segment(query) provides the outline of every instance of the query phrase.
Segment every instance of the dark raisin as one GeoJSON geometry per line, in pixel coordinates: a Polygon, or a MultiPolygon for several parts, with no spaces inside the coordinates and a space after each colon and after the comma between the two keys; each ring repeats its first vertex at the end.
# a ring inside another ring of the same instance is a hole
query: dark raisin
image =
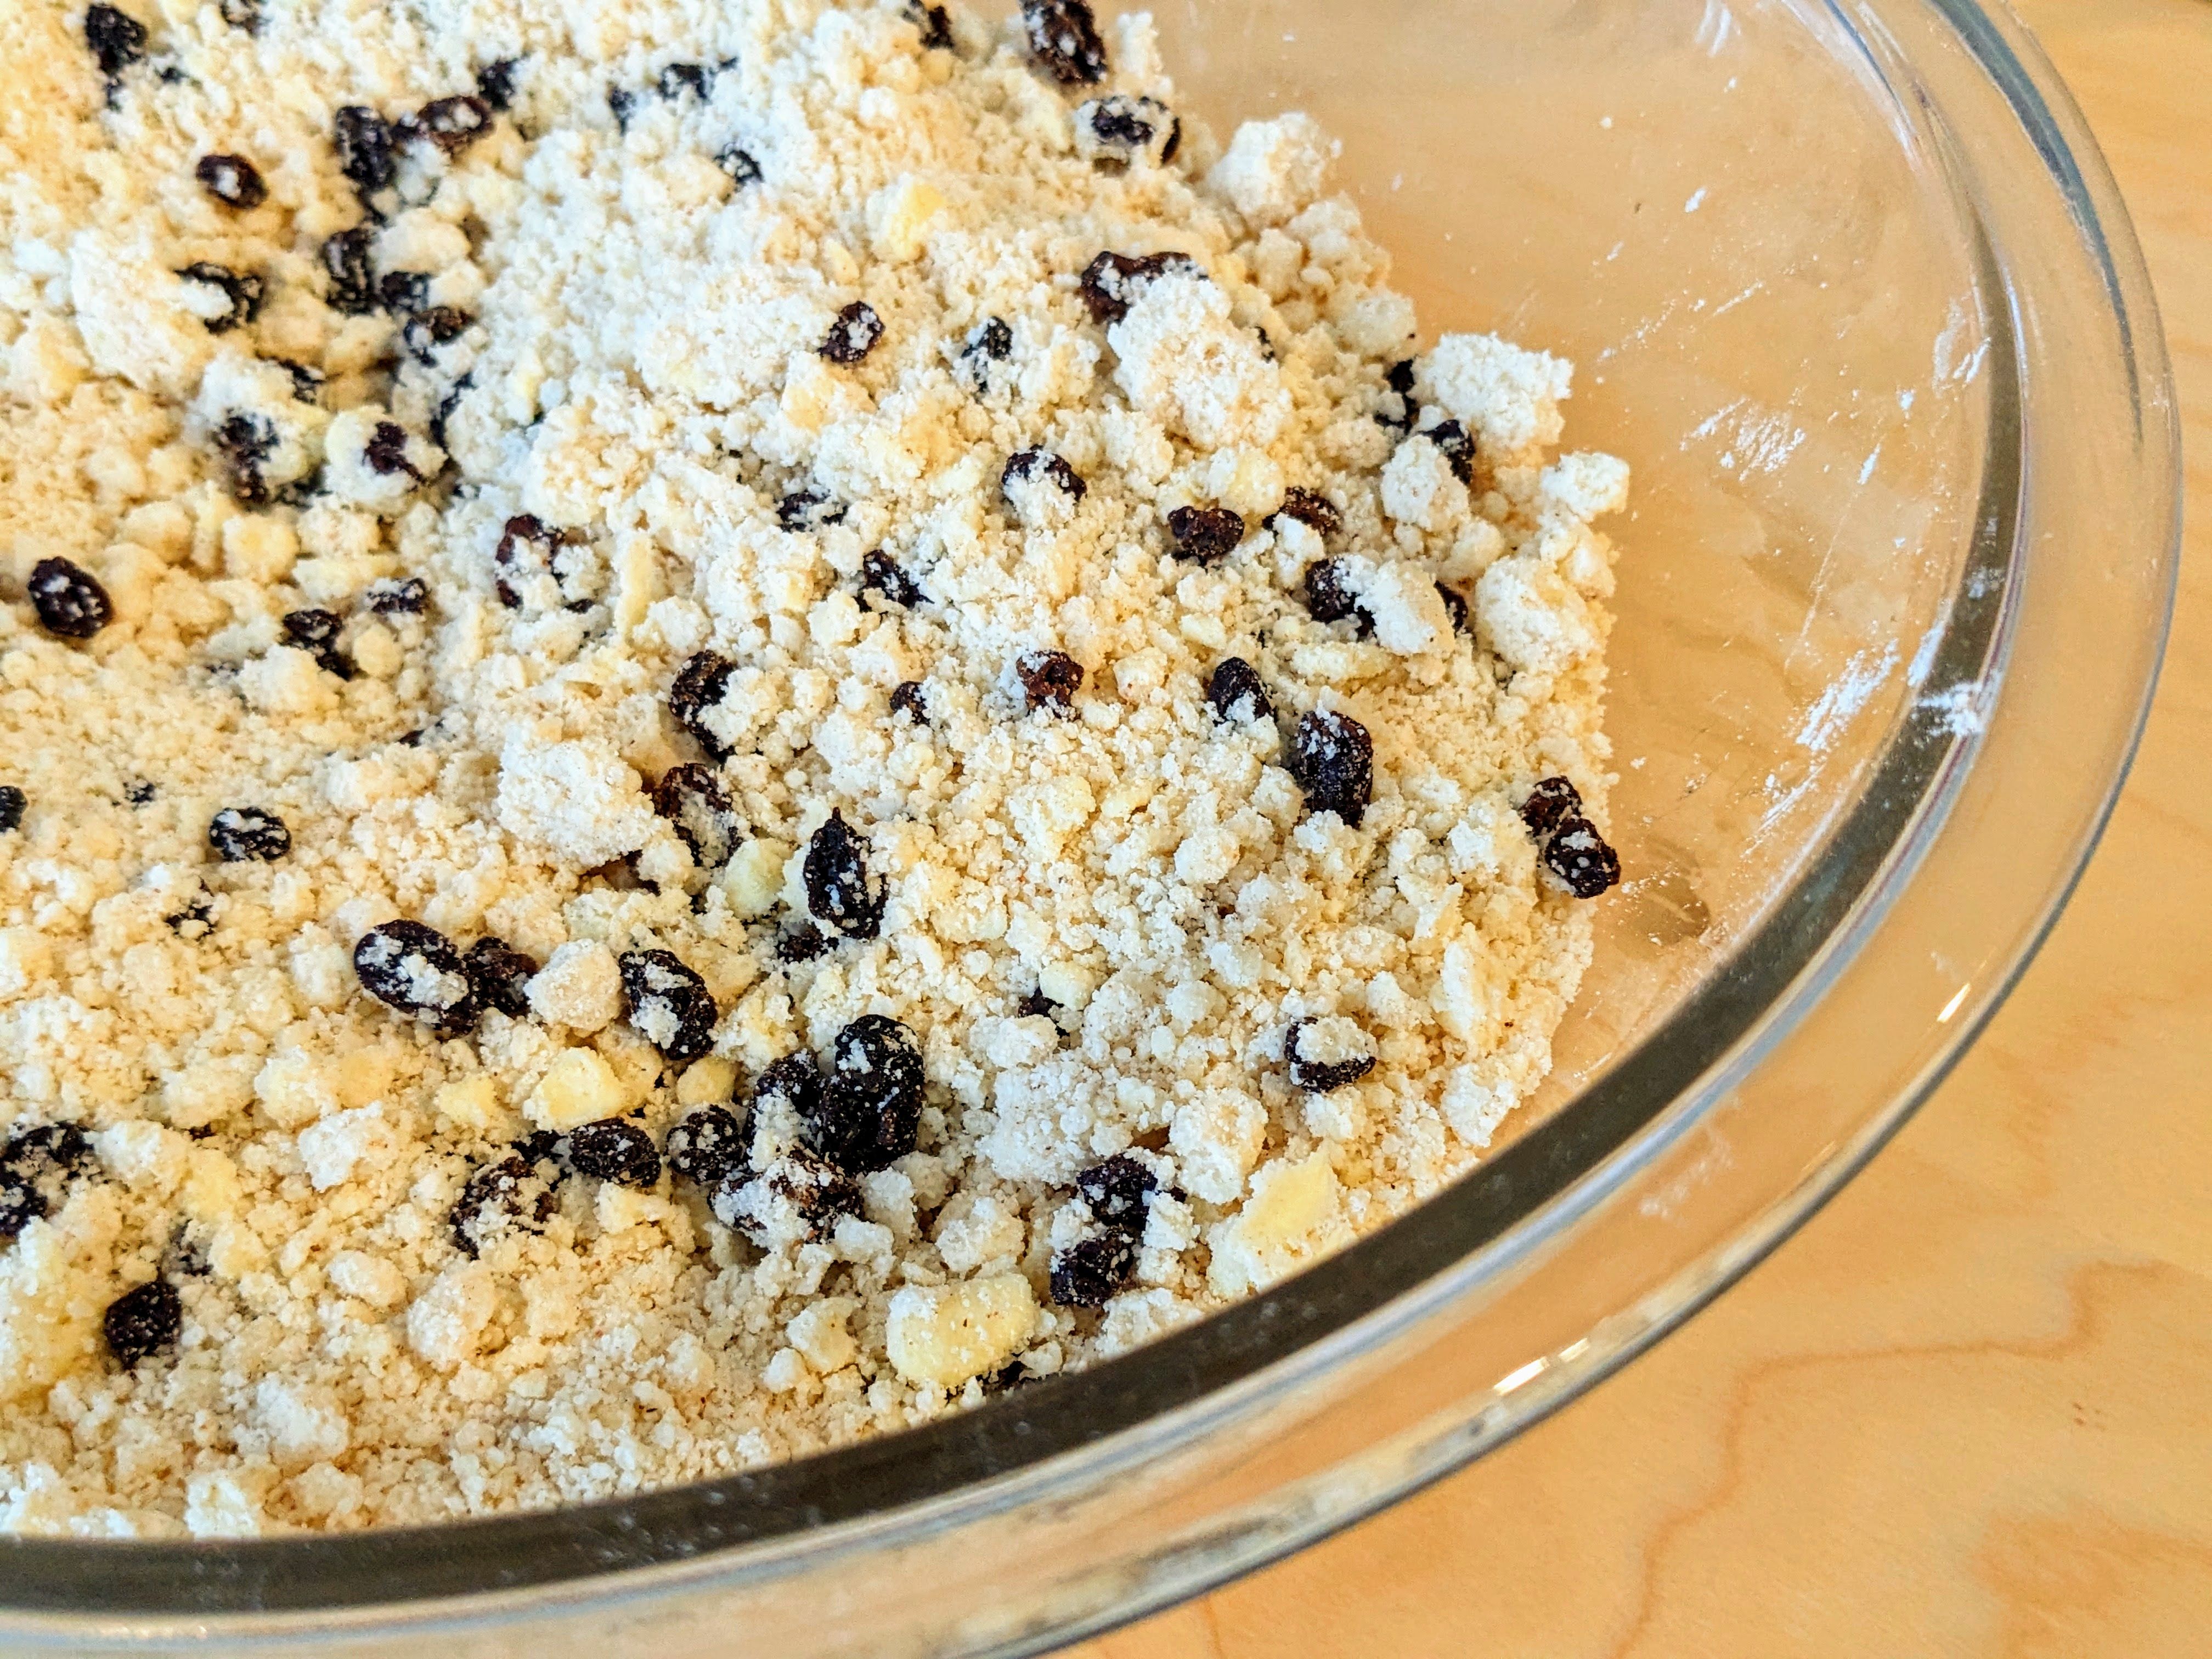
{"type": "Polygon", "coordinates": [[[108,1305],[102,1316],[102,1328],[108,1347],[118,1363],[126,1369],[173,1348],[180,1333],[183,1309],[178,1291],[166,1281],[156,1279],[130,1291],[108,1305]]]}
{"type": "Polygon", "coordinates": [[[1386,374],[1386,391],[1377,404],[1375,418],[1383,426],[1400,431],[1409,430],[1418,410],[1414,400],[1415,365],[1410,359],[1395,364],[1386,374]]]}
{"type": "Polygon", "coordinates": [[[1060,1005],[1047,995],[1040,988],[1027,993],[1017,1003],[1017,1012],[1023,1018],[1039,1017],[1052,1018],[1060,1005]]]}
{"type": "Polygon", "coordinates": [[[70,1123],[52,1123],[13,1130],[0,1153],[0,1166],[30,1174],[33,1178],[79,1175],[91,1170],[96,1160],[90,1143],[81,1129],[70,1123]]]}
{"type": "Polygon", "coordinates": [[[283,636],[302,650],[320,650],[338,642],[338,630],[342,625],[336,611],[286,611],[283,614],[283,636]]]}
{"type": "Polygon", "coordinates": [[[534,1130],[509,1143],[510,1149],[532,1166],[539,1166],[540,1174],[556,1176],[560,1167],[557,1156],[562,1137],[558,1132],[549,1130],[534,1130]]]}
{"type": "Polygon", "coordinates": [[[712,1188],[732,1174],[746,1169],[748,1163],[744,1131],[737,1116],[725,1105],[708,1105],[692,1112],[668,1131],[665,1145],[666,1162],[675,1176],[704,1188],[712,1188]]]}
{"type": "Polygon", "coordinates": [[[1554,775],[1537,781],[1518,811],[1533,836],[1540,838],[1548,835],[1565,817],[1581,816],[1583,803],[1578,792],[1571,781],[1563,775],[1554,775]]]}
{"type": "Polygon", "coordinates": [[[800,1139],[809,1149],[836,1167],[855,1175],[884,1169],[915,1149],[923,1099],[924,1075],[921,1055],[911,1033],[901,1023],[882,1015],[867,1015],[849,1023],[836,1036],[814,1112],[800,1115],[800,1139]]]}
{"type": "Polygon", "coordinates": [[[377,422],[363,451],[363,459],[371,470],[380,475],[388,476],[403,473],[420,483],[424,476],[409,459],[407,451],[409,436],[404,428],[395,422],[387,421],[377,422]]]}
{"type": "Polygon", "coordinates": [[[391,185],[395,176],[394,136],[391,125],[374,109],[361,105],[339,107],[334,118],[333,142],[342,174],[365,197],[391,185]]]}
{"type": "Polygon", "coordinates": [[[1316,492],[1298,486],[1285,490],[1283,502],[1277,515],[1270,515],[1268,524],[1272,528],[1276,516],[1288,517],[1305,525],[1323,538],[1339,533],[1342,525],[1341,514],[1334,504],[1316,492]]]}
{"type": "Polygon", "coordinates": [[[367,591],[366,600],[370,611],[379,614],[422,614],[427,608],[429,598],[427,586],[421,578],[410,577],[398,580],[385,580],[373,583],[367,591]]]}
{"type": "Polygon", "coordinates": [[[441,398],[428,424],[428,434],[432,442],[441,449],[448,449],[447,424],[451,416],[459,407],[465,393],[473,384],[472,373],[465,373],[441,398]]]}
{"type": "MultiPolygon", "coordinates": [[[[140,780],[127,785],[125,790],[125,800],[132,806],[142,806],[151,803],[156,797],[156,786],[149,781],[140,780]]],[[[13,826],[0,823],[0,830],[13,826]]]]}
{"type": "Polygon", "coordinates": [[[214,813],[207,834],[209,844],[224,862],[273,861],[288,854],[293,844],[288,827],[278,816],[258,807],[229,807],[214,813]]]}
{"type": "Polygon", "coordinates": [[[50,633],[61,637],[81,640],[94,636],[112,619],[112,604],[104,586],[91,574],[65,557],[52,556],[36,562],[26,587],[41,625],[50,633]]]}
{"type": "Polygon", "coordinates": [[[799,921],[780,933],[775,946],[776,957],[786,963],[799,963],[817,959],[834,948],[832,943],[812,922],[799,921]]]}
{"type": "Polygon", "coordinates": [[[293,382],[293,397],[295,401],[312,404],[318,403],[325,378],[320,371],[289,358],[275,358],[270,360],[287,371],[293,382]]]}
{"type": "Polygon", "coordinates": [[[817,1230],[836,1217],[857,1214],[862,1206],[859,1187],[844,1171],[799,1148],[793,1148],[776,1161],[765,1177],[769,1191],[790,1204],[799,1215],[817,1230]]]}
{"type": "Polygon", "coordinates": [[[480,1011],[477,993],[458,951],[443,934],[421,922],[396,919],[364,933],[355,949],[354,962],[360,981],[367,991],[397,1011],[416,1017],[443,1035],[458,1035],[474,1026],[480,1011]]]}
{"type": "Polygon", "coordinates": [[[786,495],[780,500],[777,509],[778,524],[782,529],[793,532],[809,531],[841,523],[849,510],[844,504],[835,502],[811,489],[803,489],[786,495]]]}
{"type": "Polygon", "coordinates": [[[1153,279],[1170,275],[1204,276],[1203,269],[1188,255],[1172,252],[1138,257],[1106,251],[1096,256],[1081,275],[1079,289],[1094,319],[1102,324],[1115,323],[1124,318],[1139,289],[1153,279]]]}
{"type": "Polygon", "coordinates": [[[921,46],[925,50],[953,50],[955,44],[948,9],[941,5],[911,3],[907,7],[906,15],[916,23],[921,31],[921,46]]]}
{"type": "Polygon", "coordinates": [[[1062,85],[1095,83],[1104,78],[1109,67],[1106,48],[1097,31],[1091,7],[1083,0],[1023,0],[1022,15],[1032,54],[1042,67],[1062,85]]]}
{"type": "Polygon", "coordinates": [[[605,1119],[577,1126],[567,1136],[567,1163],[578,1175],[634,1188],[651,1188],[659,1180],[662,1159],[649,1134],[642,1127],[620,1119],[605,1119]]]}
{"type": "Polygon", "coordinates": [[[1168,517],[1168,526],[1175,544],[1176,556],[1206,565],[1213,564],[1234,550],[1244,538],[1245,525],[1242,516],[1231,509],[1218,507],[1202,508],[1187,506],[1172,509],[1168,517]]]}
{"type": "Polygon", "coordinates": [[[1098,1223],[1135,1237],[1140,1237],[1145,1229],[1151,1200],[1159,1185],[1156,1176],[1140,1162],[1125,1153],[1117,1154],[1078,1174],[1075,1185],[1098,1223]]]}
{"type": "Polygon", "coordinates": [[[540,1150],[532,1146],[527,1153],[520,1152],[478,1167],[469,1177],[450,1215],[450,1232],[457,1248],[471,1258],[510,1224],[534,1230],[551,1218],[556,1206],[558,1173],[550,1157],[532,1156],[540,1150]]]}
{"type": "Polygon", "coordinates": [[[730,746],[709,727],[706,716],[720,703],[736,665],[715,653],[705,650],[689,659],[676,676],[670,692],[670,708],[676,720],[717,760],[727,757],[730,746]]]}
{"type": "Polygon", "coordinates": [[[1346,584],[1345,567],[1341,561],[1331,558],[1318,561],[1308,568],[1304,581],[1304,597],[1307,608],[1317,622],[1334,623],[1354,617],[1359,611],[1358,597],[1346,584]]]}
{"type": "Polygon", "coordinates": [[[1469,630],[1469,608],[1466,598],[1457,591],[1438,581],[1435,588],[1445,607],[1454,634],[1467,634],[1469,630]]]}
{"type": "Polygon", "coordinates": [[[1372,1071],[1376,1061],[1371,1054],[1334,1061],[1307,1060],[1302,1054],[1303,1036],[1313,1021],[1303,1019],[1293,1022],[1285,1035],[1284,1049],[1293,1084],[1311,1092],[1328,1092],[1355,1082],[1372,1071]]]}
{"type": "Polygon", "coordinates": [[[819,1111],[821,1078],[813,1056],[802,1049],[783,1057],[766,1067],[755,1085],[756,1106],[781,1103],[799,1121],[819,1111]]]}
{"type": "Polygon", "coordinates": [[[430,362],[435,347],[450,343],[465,331],[473,320],[469,313],[452,307],[434,306],[425,308],[410,319],[402,330],[402,338],[407,349],[419,362],[430,362]]]}
{"type": "Polygon", "coordinates": [[[303,508],[324,491],[324,465],[319,461],[306,473],[276,488],[272,497],[279,504],[303,508]]]}
{"type": "Polygon", "coordinates": [[[175,272],[181,278],[217,289],[225,295],[228,307],[221,317],[204,319],[204,325],[210,333],[223,333],[254,319],[261,310],[264,295],[264,280],[257,273],[238,272],[209,262],[196,262],[175,272]]]}
{"type": "Polygon", "coordinates": [[[21,825],[27,806],[27,797],[21,788],[13,785],[0,785],[0,833],[14,830],[21,825]]]}
{"type": "Polygon", "coordinates": [[[1463,484],[1473,484],[1474,441],[1458,421],[1447,420],[1417,434],[1428,439],[1442,453],[1453,475],[1463,484]]]}
{"type": "Polygon", "coordinates": [[[410,133],[428,139],[450,157],[463,151],[486,131],[492,122],[491,108],[483,99],[467,94],[441,98],[426,105],[409,124],[410,133]]]}
{"type": "Polygon", "coordinates": [[[1084,682],[1085,671],[1071,656],[1059,651],[1031,651],[1017,659],[1015,672],[1026,694],[1030,710],[1043,710],[1064,718],[1073,715],[1075,695],[1084,682]]]}
{"type": "Polygon", "coordinates": [[[1088,489],[1084,481],[1063,458],[1050,451],[1032,447],[1011,455],[1001,472],[1001,494],[1012,502],[1009,485],[1042,479],[1064,494],[1072,501],[1080,501],[1088,489]]]}
{"type": "Polygon", "coordinates": [[[1126,316],[1129,303],[1127,297],[1127,278],[1135,262],[1128,257],[1109,251],[1098,253],[1085,268],[1080,278],[1079,290],[1095,321],[1104,324],[1119,321],[1126,316]]]}
{"type": "Polygon", "coordinates": [[[981,396],[990,389],[990,364],[1006,360],[1012,353],[1013,340],[1011,327],[1001,319],[992,315],[975,325],[968,334],[954,366],[956,378],[973,394],[981,396]]]}
{"type": "Polygon", "coordinates": [[[504,525],[494,553],[495,563],[504,574],[495,581],[497,596],[507,608],[518,608],[521,602],[520,594],[507,578],[526,575],[550,567],[557,538],[556,533],[533,514],[511,516],[504,525]]]}
{"type": "Polygon", "coordinates": [[[203,156],[195,167],[195,176],[205,190],[218,201],[235,210],[250,210],[261,205],[267,199],[267,187],[257,168],[244,157],[227,153],[203,156]]]}
{"type": "Polygon", "coordinates": [[[1346,715],[1317,709],[1302,715],[1295,730],[1288,758],[1289,769],[1304,794],[1308,808],[1315,812],[1334,811],[1349,827],[1358,827],[1371,797],[1373,746],[1368,729],[1346,715]]]}
{"type": "Polygon", "coordinates": [[[1051,1299],[1061,1305],[1081,1308],[1100,1308],[1127,1283],[1135,1267],[1136,1243],[1127,1233],[1108,1228],[1054,1254],[1049,1267],[1051,1299]]]}
{"type": "Polygon", "coordinates": [[[1079,118],[1086,119],[1091,132],[1102,142],[1134,148],[1147,144],[1154,136],[1155,125],[1146,118],[1147,107],[1158,107],[1150,100],[1118,95],[1086,103],[1078,110],[1079,118]]]}
{"type": "Polygon", "coordinates": [[[48,1212],[46,1203],[33,1188],[15,1180],[3,1170],[0,1170],[0,1244],[13,1240],[33,1220],[40,1218],[48,1212]]]}
{"type": "Polygon", "coordinates": [[[862,593],[873,592],[890,605],[908,609],[924,602],[926,598],[918,583],[897,563],[879,549],[865,555],[861,567],[860,586],[862,593]]]}
{"type": "Polygon", "coordinates": [[[258,33],[261,24],[261,0],[221,0],[220,14],[226,23],[250,33],[258,33]]]}
{"type": "Polygon", "coordinates": [[[410,315],[427,307],[431,278],[427,273],[405,270],[394,270],[385,274],[378,282],[377,293],[380,302],[388,311],[410,315]]]}
{"type": "Polygon", "coordinates": [[[817,349],[818,355],[833,363],[848,366],[856,364],[865,359],[884,334],[884,323],[872,307],[864,301],[853,301],[840,310],[822,344],[817,349]]]}
{"type": "Polygon", "coordinates": [[[1257,670],[1244,659],[1231,657],[1218,664],[1208,682],[1207,696],[1218,719],[1236,725],[1272,718],[1274,710],[1257,670]]]}
{"type": "Polygon", "coordinates": [[[834,811],[811,838],[802,869],[811,915],[850,938],[871,939],[878,936],[887,899],[880,885],[871,879],[865,860],[865,842],[844,821],[840,811],[834,811]]]}
{"type": "Polygon", "coordinates": [[[510,107],[515,93],[515,76],[519,60],[506,58],[487,64],[477,70],[476,79],[479,95],[489,107],[495,111],[505,111],[510,107]]]}
{"type": "Polygon", "coordinates": [[[890,695],[890,706],[893,714],[904,714],[918,726],[927,726],[929,722],[924,688],[921,683],[910,681],[900,684],[890,695]]]}
{"type": "Polygon", "coordinates": [[[276,446],[276,431],[268,421],[258,415],[235,413],[221,423],[212,434],[213,445],[224,464],[228,485],[235,500],[246,506],[266,505],[270,496],[261,466],[276,446]]]}
{"type": "Polygon", "coordinates": [[[95,3],[88,8],[83,25],[86,41],[101,73],[112,81],[125,69],[143,58],[148,33],[143,24],[114,7],[95,3]]]}
{"type": "Polygon", "coordinates": [[[1018,1358],[1009,1361],[976,1379],[982,1392],[988,1397],[994,1397],[1029,1385],[1037,1380],[1030,1374],[1025,1365],[1018,1358]]]}
{"type": "Polygon", "coordinates": [[[630,1023],[670,1060],[681,1064],[700,1058],[711,1049],[718,1011],[703,980],[671,952],[658,949],[626,952],[618,960],[630,1023]]]}
{"type": "Polygon", "coordinates": [[[1079,134],[1085,135],[1101,159],[1127,165],[1145,153],[1164,129],[1170,137],[1162,147],[1161,161],[1170,160],[1179,146],[1180,123],[1164,106],[1148,97],[1114,94],[1086,102],[1078,108],[1075,118],[1079,134]]]}
{"type": "Polygon", "coordinates": [[[732,143],[719,151],[714,159],[717,165],[738,187],[759,182],[763,174],[756,159],[743,148],[732,143]]]}
{"type": "Polygon", "coordinates": [[[1621,878],[1619,854],[1604,841],[1590,821],[1577,813],[1560,817],[1544,845],[1541,857],[1546,868],[1569,892],[1580,898],[1595,898],[1617,884],[1621,878]]]}
{"type": "MultiPolygon", "coordinates": [[[[195,1278],[205,1278],[211,1270],[206,1243],[193,1236],[191,1228],[179,1223],[173,1231],[160,1267],[164,1277],[174,1275],[195,1278]]],[[[197,1138],[204,1138],[213,1131],[204,1128],[198,1132],[186,1131],[197,1138]]]]}
{"type": "Polygon", "coordinates": [[[345,315],[364,315],[374,312],[379,305],[376,281],[373,267],[373,230],[365,225],[341,232],[325,242],[319,252],[328,283],[325,303],[345,315]]]}
{"type": "Polygon", "coordinates": [[[538,972],[540,964],[532,957],[495,936],[488,935],[473,941],[463,960],[463,967],[480,1005],[514,1018],[524,1018],[529,1012],[526,987],[530,979],[538,972]]]}
{"type": "Polygon", "coordinates": [[[164,921],[173,932],[185,939],[195,939],[204,937],[210,930],[214,899],[204,888],[198,889],[182,911],[165,917],[164,921]]]}
{"type": "Polygon", "coordinates": [[[659,73],[656,84],[661,98],[673,101],[688,90],[703,101],[709,94],[709,73],[704,66],[691,63],[677,63],[665,66],[659,73]]]}
{"type": "Polygon", "coordinates": [[[607,105],[616,121],[618,130],[626,132],[627,127],[635,110],[638,94],[629,89],[611,87],[606,94],[607,105]]]}
{"type": "Polygon", "coordinates": [[[64,1201],[70,1182],[88,1172],[95,1164],[92,1149],[82,1132],[71,1124],[49,1124],[15,1129],[0,1146],[0,1243],[15,1238],[31,1221],[46,1215],[64,1201]]]}
{"type": "Polygon", "coordinates": [[[664,775],[653,788],[653,799],[657,812],[669,821],[690,850],[696,864],[703,870],[717,869],[726,864],[736,848],[737,823],[732,805],[710,768],[694,763],[678,766],[664,775]]]}
{"type": "Polygon", "coordinates": [[[758,1219],[761,1199],[782,1200],[812,1231],[817,1231],[837,1216],[857,1213],[861,1205],[859,1188],[848,1175],[801,1148],[794,1147],[779,1158],[756,1178],[743,1168],[732,1170],[714,1189],[710,1201],[713,1214],[725,1225],[748,1231],[758,1219]]]}

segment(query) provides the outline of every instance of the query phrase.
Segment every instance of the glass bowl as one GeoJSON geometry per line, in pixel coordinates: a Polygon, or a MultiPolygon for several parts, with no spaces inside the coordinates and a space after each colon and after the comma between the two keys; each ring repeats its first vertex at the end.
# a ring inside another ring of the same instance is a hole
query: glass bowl
{"type": "Polygon", "coordinates": [[[1313,1540],[1497,1444],[1628,1359],[1756,1261],[1855,1170],[1938,1080],[2033,954],[2093,844],[2118,786],[2154,681],[2176,568],[2178,444],[2162,342],[2140,257],[2107,173],[2051,68],[2011,15],[1956,0],[1168,0],[1158,18],[1185,106],[1215,125],[1303,106],[1344,139],[1340,172],[1434,331],[1488,328],[1577,359],[1568,441],[1634,463],[1637,509],[1624,522],[1610,720],[1620,769],[1613,814],[1629,883],[1602,908],[1598,954],[1545,1096],[1480,1168],[1419,1210],[1251,1302],[1128,1356],[906,1433],[735,1479],[568,1510],[416,1530],[204,1545],[0,1539],[0,1641],[96,1652],[164,1645],[548,1655],[600,1650],[892,1656],[1028,1653],[1149,1611],[1313,1540]]]}

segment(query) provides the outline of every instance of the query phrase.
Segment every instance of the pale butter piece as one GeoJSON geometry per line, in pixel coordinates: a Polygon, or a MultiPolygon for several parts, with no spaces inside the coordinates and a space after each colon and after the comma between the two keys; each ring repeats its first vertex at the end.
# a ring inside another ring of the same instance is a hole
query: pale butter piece
{"type": "Polygon", "coordinates": [[[1029,1280],[1018,1273],[1010,1273],[938,1287],[905,1286],[891,1297],[886,1329],[886,1350],[894,1366],[905,1380],[951,1389],[999,1367],[1029,1342],[1036,1329],[1038,1311],[1029,1280]]]}
{"type": "Polygon", "coordinates": [[[434,1097],[437,1113],[461,1128],[480,1133],[490,1130],[503,1115],[495,1080],[488,1074],[480,1073],[443,1085],[434,1097]]]}
{"type": "Polygon", "coordinates": [[[1340,1187],[1325,1152],[1317,1151],[1299,1161],[1278,1160],[1253,1176],[1250,1196],[1237,1214],[1208,1230],[1207,1238],[1212,1255],[1208,1276],[1211,1287],[1224,1297],[1243,1296],[1279,1280],[1350,1239],[1351,1231],[1342,1216],[1340,1187]]]}
{"type": "Polygon", "coordinates": [[[525,1115],[536,1127],[560,1131],[619,1114],[628,1105],[628,1095],[612,1068],[598,1053],[587,1048],[570,1048],[556,1058],[524,1104],[525,1115]]]}
{"type": "Polygon", "coordinates": [[[719,884],[733,912],[741,918],[749,919],[768,913],[778,901],[784,888],[784,867],[793,851],[787,845],[772,838],[763,837],[747,842],[734,853],[719,878],[719,884]]]}
{"type": "Polygon", "coordinates": [[[932,222],[947,205],[942,194],[926,181],[908,175],[877,191],[868,204],[867,216],[872,247],[879,258],[894,264],[908,263],[920,257],[925,248],[932,222]]]}
{"type": "Polygon", "coordinates": [[[677,1085],[678,1103],[689,1110],[731,1100],[738,1071],[733,1061],[711,1054],[694,1062],[681,1074],[677,1085]]]}

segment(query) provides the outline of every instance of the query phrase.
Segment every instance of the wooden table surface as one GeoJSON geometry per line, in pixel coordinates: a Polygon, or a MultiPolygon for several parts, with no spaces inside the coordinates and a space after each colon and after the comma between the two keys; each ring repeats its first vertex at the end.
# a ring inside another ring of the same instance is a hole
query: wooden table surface
{"type": "Polygon", "coordinates": [[[1081,1659],[1371,1659],[1718,1656],[2006,1656],[2008,1659],[2158,1659],[2212,1655],[2212,4],[2204,0],[2028,0],[2022,5],[2100,135],[2146,246],[2176,364],[2192,503],[2173,642],[2144,747],[2101,849],[2039,961],[1964,1065],[1885,1152],[1796,1238],[1656,1352],[1492,1457],[1345,1535],[1200,1601],[1072,1651],[1081,1659]]]}

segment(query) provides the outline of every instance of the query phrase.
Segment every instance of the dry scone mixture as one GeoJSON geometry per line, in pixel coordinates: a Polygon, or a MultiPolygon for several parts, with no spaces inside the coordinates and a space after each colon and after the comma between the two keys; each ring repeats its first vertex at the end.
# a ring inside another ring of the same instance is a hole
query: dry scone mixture
{"type": "Polygon", "coordinates": [[[91,1534],[224,1534],[431,1520],[709,1477],[908,1424],[1147,1340],[1297,1269],[1463,1171],[1548,1066],[1550,1038],[1589,955],[1590,897],[1614,881],[1599,717],[1613,549],[1589,521],[1623,505],[1626,467],[1593,453],[1554,458],[1569,365],[1480,335],[1420,341],[1305,116],[1248,124],[1224,144],[1178,108],[1146,18],[1098,24],[1079,0],[1034,0],[1003,27],[931,6],[763,0],[22,0],[0,10],[0,1527],[91,1534]]]}

